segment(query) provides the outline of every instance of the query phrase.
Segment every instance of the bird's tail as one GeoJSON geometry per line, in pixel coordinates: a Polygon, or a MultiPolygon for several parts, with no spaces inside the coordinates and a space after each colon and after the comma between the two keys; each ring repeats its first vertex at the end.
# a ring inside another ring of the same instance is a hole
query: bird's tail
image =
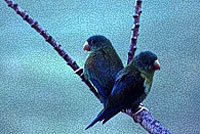
{"type": "Polygon", "coordinates": [[[105,123],[111,118],[115,115],[120,111],[118,108],[111,108],[113,107],[107,109],[103,109],[93,121],[89,124],[85,130],[86,130],[94,125],[96,122],[104,120],[103,123],[104,124],[105,123]]]}
{"type": "Polygon", "coordinates": [[[105,110],[103,109],[93,121],[89,124],[85,130],[86,130],[91,127],[97,122],[102,120],[103,118],[103,117],[105,110]]]}

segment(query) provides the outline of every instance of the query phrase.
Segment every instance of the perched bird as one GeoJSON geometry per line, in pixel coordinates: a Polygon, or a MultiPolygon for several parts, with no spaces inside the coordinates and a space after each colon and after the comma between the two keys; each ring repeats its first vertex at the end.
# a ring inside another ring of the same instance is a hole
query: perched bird
{"type": "Polygon", "coordinates": [[[146,52],[142,52],[138,55],[123,69],[118,73],[116,77],[114,86],[110,95],[107,100],[104,108],[98,115],[94,120],[86,129],[90,128],[92,126],[97,122],[103,120],[103,124],[123,109],[125,108],[136,107],[144,100],[150,91],[152,84],[154,73],[156,70],[160,70],[160,65],[155,54],[149,51],[144,51],[146,52]]]}
{"type": "Polygon", "coordinates": [[[100,97],[101,103],[102,101],[105,105],[105,101],[111,92],[112,89],[115,81],[115,78],[118,72],[122,69],[123,69],[123,65],[121,60],[111,43],[106,37],[98,35],[89,38],[85,43],[83,48],[85,52],[85,50],[90,51],[90,53],[87,58],[84,65],[83,73],[85,78],[92,82],[92,83],[96,88],[98,91],[100,97]]]}

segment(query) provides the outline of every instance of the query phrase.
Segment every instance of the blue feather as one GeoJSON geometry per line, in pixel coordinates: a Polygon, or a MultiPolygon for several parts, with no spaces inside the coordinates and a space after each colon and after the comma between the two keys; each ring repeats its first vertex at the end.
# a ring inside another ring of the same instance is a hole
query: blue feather
{"type": "Polygon", "coordinates": [[[86,130],[91,127],[97,122],[102,120],[104,118],[102,118],[105,111],[104,108],[93,121],[87,126],[85,130],[86,130]]]}
{"type": "Polygon", "coordinates": [[[103,125],[104,124],[111,118],[117,114],[119,111],[120,113],[120,107],[111,107],[107,109],[103,109],[93,121],[89,124],[85,130],[86,130],[91,127],[96,123],[99,121],[105,120],[103,121],[103,125]]]}
{"type": "Polygon", "coordinates": [[[105,101],[106,103],[105,99],[106,100],[108,96],[106,95],[105,90],[100,84],[98,81],[92,78],[90,79],[91,81],[98,90],[98,91],[100,95],[101,100],[103,103],[105,107],[105,101]]]}

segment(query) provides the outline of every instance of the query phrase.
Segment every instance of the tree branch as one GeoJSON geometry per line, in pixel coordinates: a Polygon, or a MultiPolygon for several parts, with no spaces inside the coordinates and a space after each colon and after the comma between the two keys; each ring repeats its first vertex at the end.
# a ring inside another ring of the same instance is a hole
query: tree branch
{"type": "Polygon", "coordinates": [[[133,118],[133,119],[136,123],[140,123],[141,126],[147,131],[151,134],[171,134],[171,132],[164,127],[159,121],[154,119],[150,112],[149,112],[147,108],[144,107],[143,104],[141,104],[136,112],[135,113],[135,109],[125,109],[123,112],[127,114],[133,118]]]}
{"type": "Polygon", "coordinates": [[[128,54],[128,62],[126,63],[130,64],[129,63],[133,58],[135,54],[135,52],[137,48],[137,39],[139,34],[138,33],[140,25],[140,16],[142,12],[141,10],[142,0],[136,0],[135,7],[135,14],[133,15],[134,21],[132,28],[132,33],[130,47],[128,54]]]}
{"type": "MultiPolygon", "coordinates": [[[[149,111],[144,107],[142,103],[141,103],[139,107],[136,109],[126,109],[121,112],[123,112],[127,114],[132,117],[135,122],[138,123],[151,134],[172,134],[165,128],[164,127],[160,122],[154,119],[149,111]]],[[[132,28],[132,33],[130,47],[128,54],[128,58],[127,65],[132,60],[135,54],[135,52],[137,48],[137,40],[139,35],[138,33],[140,25],[140,16],[142,12],[141,9],[142,4],[142,0],[135,0],[135,11],[133,16],[134,20],[134,22],[132,28]]]]}
{"type": "MultiPolygon", "coordinates": [[[[64,50],[61,45],[57,43],[55,39],[44,29],[39,25],[37,21],[36,21],[30,16],[12,0],[5,0],[8,6],[15,10],[17,14],[18,14],[27,22],[31,25],[31,27],[35,29],[39,34],[43,36],[43,37],[58,53],[67,63],[76,73],[89,88],[99,100],[99,96],[97,92],[90,82],[86,80],[82,74],[82,70],[77,64],[64,50]]],[[[150,112],[149,112],[143,107],[138,109],[136,113],[134,109],[127,109],[123,111],[123,112],[127,114],[133,118],[135,122],[140,123],[143,128],[147,130],[150,134],[171,134],[170,132],[161,125],[159,121],[155,120],[151,115],[150,112]]],[[[128,64],[130,61],[134,56],[136,50],[136,46],[138,34],[139,26],[139,19],[141,12],[140,8],[141,8],[142,1],[140,0],[136,0],[135,12],[134,19],[133,34],[131,38],[131,45],[130,50],[128,54],[128,64]]]]}
{"type": "Polygon", "coordinates": [[[95,89],[88,80],[86,80],[82,74],[82,70],[79,70],[80,67],[77,64],[64,50],[61,45],[57,43],[55,39],[44,29],[39,25],[37,21],[36,21],[30,16],[21,8],[18,5],[18,4],[11,0],[5,0],[8,6],[15,10],[15,12],[21,16],[25,21],[29,23],[31,27],[35,29],[40,35],[42,35],[46,42],[48,42],[58,53],[67,63],[75,72],[76,70],[76,74],[79,75],[83,82],[85,82],[85,83],[96,97],[99,99],[99,96],[95,89]],[[78,70],[80,71],[77,71],[78,70]]]}

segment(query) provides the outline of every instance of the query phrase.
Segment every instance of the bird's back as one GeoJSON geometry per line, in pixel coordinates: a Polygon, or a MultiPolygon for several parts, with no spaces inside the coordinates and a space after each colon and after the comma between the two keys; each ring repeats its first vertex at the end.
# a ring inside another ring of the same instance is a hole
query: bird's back
{"type": "Polygon", "coordinates": [[[84,66],[84,74],[93,84],[98,90],[98,91],[101,97],[102,95],[104,99],[108,97],[113,87],[115,80],[116,75],[122,68],[123,70],[123,65],[121,60],[115,50],[111,47],[106,47],[108,48],[101,49],[92,53],[88,56],[84,66]]]}

